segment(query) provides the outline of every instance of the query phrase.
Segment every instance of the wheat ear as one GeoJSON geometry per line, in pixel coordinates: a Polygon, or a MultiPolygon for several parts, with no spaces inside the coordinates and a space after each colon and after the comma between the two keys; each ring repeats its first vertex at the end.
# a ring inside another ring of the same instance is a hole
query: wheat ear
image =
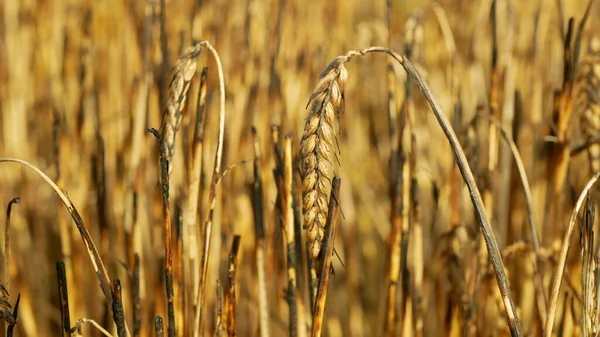
{"type": "Polygon", "coordinates": [[[344,64],[350,60],[351,55],[336,57],[321,74],[318,82],[308,102],[311,108],[305,124],[304,132],[301,142],[301,167],[303,186],[303,205],[304,227],[307,231],[307,241],[310,257],[314,259],[318,257],[321,250],[324,231],[328,210],[328,197],[331,191],[332,167],[332,162],[336,155],[334,147],[335,137],[334,125],[343,111],[344,103],[344,88],[348,78],[348,73],[344,64]]]}
{"type": "MultiPolygon", "coordinates": [[[[575,83],[575,113],[579,114],[580,120],[581,130],[586,140],[590,139],[600,131],[600,38],[596,38],[591,41],[588,54],[582,61],[578,68],[575,83]]],[[[600,171],[600,144],[590,144],[587,150],[591,169],[594,173],[600,171]]]]}
{"type": "Polygon", "coordinates": [[[197,44],[186,49],[173,68],[173,78],[169,85],[169,98],[166,106],[160,131],[160,136],[164,143],[166,148],[166,158],[169,163],[169,173],[172,173],[172,160],[175,150],[176,136],[181,120],[182,113],[186,100],[190,82],[194,75],[196,70],[196,61],[201,52],[201,45],[197,44]]]}

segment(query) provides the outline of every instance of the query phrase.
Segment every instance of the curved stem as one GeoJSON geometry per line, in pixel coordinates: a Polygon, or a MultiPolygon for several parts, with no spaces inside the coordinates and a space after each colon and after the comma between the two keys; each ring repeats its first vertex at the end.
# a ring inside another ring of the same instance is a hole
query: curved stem
{"type": "Polygon", "coordinates": [[[202,329],[202,312],[206,296],[206,281],[208,270],[208,261],[210,254],[210,248],[214,210],[216,203],[216,188],[219,182],[221,175],[221,171],[223,152],[225,121],[225,92],[224,79],[221,61],[217,52],[211,44],[207,41],[203,41],[198,43],[209,50],[214,56],[217,66],[219,79],[220,101],[219,126],[217,150],[216,151],[214,169],[211,181],[209,196],[209,201],[210,207],[208,216],[205,224],[203,233],[204,243],[200,263],[201,270],[200,281],[200,289],[196,301],[196,312],[194,334],[197,337],[202,329]]]}

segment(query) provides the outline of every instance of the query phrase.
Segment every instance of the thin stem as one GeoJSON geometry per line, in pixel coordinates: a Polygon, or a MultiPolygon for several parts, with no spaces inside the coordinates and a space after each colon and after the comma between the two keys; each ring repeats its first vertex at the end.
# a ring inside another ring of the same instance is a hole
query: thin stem
{"type": "Polygon", "coordinates": [[[208,217],[205,223],[203,235],[204,243],[200,264],[202,271],[200,278],[200,288],[198,293],[195,322],[194,336],[197,337],[202,329],[202,315],[206,291],[206,281],[208,270],[208,261],[210,254],[210,248],[212,229],[213,216],[216,203],[216,188],[221,175],[225,122],[225,89],[223,72],[220,58],[217,52],[210,43],[206,41],[201,41],[200,45],[207,48],[213,55],[217,64],[219,80],[220,99],[219,126],[217,149],[215,157],[214,169],[211,181],[209,196],[209,203],[210,205],[208,217]]]}

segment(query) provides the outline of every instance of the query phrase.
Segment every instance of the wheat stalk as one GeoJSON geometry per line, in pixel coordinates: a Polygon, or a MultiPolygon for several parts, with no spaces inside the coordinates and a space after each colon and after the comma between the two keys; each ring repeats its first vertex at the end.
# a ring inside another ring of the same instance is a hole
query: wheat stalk
{"type": "Polygon", "coordinates": [[[311,109],[307,118],[301,143],[301,167],[303,186],[303,205],[304,227],[307,231],[307,243],[309,247],[309,256],[314,259],[318,257],[321,249],[328,209],[328,197],[331,190],[332,168],[332,160],[337,157],[334,148],[335,136],[334,125],[339,117],[343,112],[344,104],[344,88],[349,76],[344,64],[352,58],[351,54],[338,57],[331,62],[321,74],[307,106],[311,104],[311,109]]]}
{"type": "Polygon", "coordinates": [[[172,173],[172,159],[174,155],[176,139],[176,135],[181,121],[182,113],[186,100],[190,82],[194,75],[196,70],[196,60],[199,56],[201,52],[201,44],[197,44],[186,49],[173,68],[173,78],[169,85],[169,97],[165,111],[160,131],[160,136],[164,143],[166,148],[166,158],[169,163],[169,173],[172,173]]]}

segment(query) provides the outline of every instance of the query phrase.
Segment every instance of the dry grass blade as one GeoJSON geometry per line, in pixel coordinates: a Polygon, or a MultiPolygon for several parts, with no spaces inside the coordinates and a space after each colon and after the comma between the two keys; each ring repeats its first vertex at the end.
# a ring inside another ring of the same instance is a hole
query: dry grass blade
{"type": "Polygon", "coordinates": [[[304,223],[303,227],[307,230],[306,235],[310,257],[314,259],[318,257],[321,249],[328,209],[328,203],[327,199],[331,189],[332,169],[333,160],[337,158],[335,146],[336,142],[334,124],[343,112],[344,106],[344,88],[348,78],[348,73],[344,65],[351,58],[347,56],[340,56],[331,62],[320,75],[319,80],[309,100],[311,109],[305,123],[304,132],[301,142],[301,168],[303,184],[303,207],[304,223]]]}
{"type": "Polygon", "coordinates": [[[600,172],[598,172],[590,179],[580,195],[571,216],[563,241],[555,276],[553,280],[550,296],[550,300],[548,304],[548,312],[545,324],[544,335],[546,337],[552,336],[554,321],[560,288],[565,270],[566,262],[572,234],[578,214],[585,200],[586,196],[600,177],[600,172]]]}
{"type": "Polygon", "coordinates": [[[328,289],[331,270],[332,259],[337,222],[337,217],[339,209],[339,196],[341,181],[342,180],[337,176],[333,178],[331,193],[331,197],[329,199],[329,210],[326,225],[326,235],[324,243],[323,260],[320,273],[319,282],[314,312],[313,315],[312,337],[320,337],[322,332],[325,307],[328,289]]]}
{"type": "Polygon", "coordinates": [[[161,137],[165,143],[167,159],[169,162],[169,174],[172,170],[172,159],[174,154],[176,141],[176,136],[181,120],[183,108],[185,104],[190,82],[196,71],[196,61],[201,51],[201,44],[187,48],[176,64],[173,69],[173,78],[169,86],[169,96],[160,131],[161,137]]]}
{"type": "Polygon", "coordinates": [[[99,280],[101,288],[106,299],[110,303],[112,303],[112,295],[111,282],[99,253],[78,211],[70,200],[49,177],[36,167],[26,161],[13,158],[0,158],[0,162],[12,162],[21,164],[29,168],[35,172],[41,177],[50,185],[60,198],[71,215],[81,235],[85,245],[96,274],[99,280]]]}

